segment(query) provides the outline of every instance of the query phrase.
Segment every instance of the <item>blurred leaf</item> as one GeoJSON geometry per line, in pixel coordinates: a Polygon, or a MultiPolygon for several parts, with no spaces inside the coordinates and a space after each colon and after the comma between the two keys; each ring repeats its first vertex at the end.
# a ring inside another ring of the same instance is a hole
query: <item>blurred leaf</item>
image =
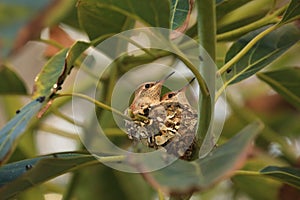
{"type": "Polygon", "coordinates": [[[0,41],[1,47],[4,46],[4,51],[1,52],[0,57],[6,57],[10,52],[14,53],[18,50],[30,40],[38,38],[43,28],[47,26],[52,25],[58,22],[66,15],[67,15],[75,4],[75,0],[63,1],[56,0],[52,1],[48,0],[35,1],[31,0],[20,0],[12,2],[12,1],[5,0],[0,3],[0,18],[1,31],[0,34],[0,41]]]}
{"type": "Polygon", "coordinates": [[[179,160],[176,161],[172,164],[160,170],[148,174],[144,174],[145,178],[155,187],[157,187],[168,193],[175,194],[180,194],[209,187],[222,179],[229,176],[233,170],[241,166],[246,158],[247,151],[250,144],[253,139],[258,133],[262,129],[262,125],[258,122],[254,122],[246,127],[228,142],[212,151],[209,155],[202,159],[190,162],[179,160]]]}
{"type": "MultiPolygon", "coordinates": [[[[233,65],[230,71],[226,74],[226,78],[230,84],[236,83],[249,77],[268,65],[294,45],[300,40],[300,29],[290,23],[281,27],[270,33],[264,37],[255,45],[237,62],[233,65]]],[[[233,44],[227,53],[225,60],[226,63],[231,59],[238,53],[257,35],[261,32],[265,30],[265,27],[258,30],[249,33],[241,38],[233,44]]]]}
{"type": "MultiPolygon", "coordinates": [[[[278,191],[282,184],[276,181],[264,176],[258,177],[258,176],[237,175],[231,178],[233,182],[236,189],[237,188],[239,192],[243,192],[250,196],[252,199],[259,200],[272,200],[277,199],[278,195],[278,191]]],[[[269,165],[281,165],[281,166],[286,164],[278,159],[265,153],[261,151],[255,151],[251,154],[251,158],[247,160],[246,164],[243,168],[243,170],[250,171],[258,171],[265,167],[269,165]]]]}
{"type": "Polygon", "coordinates": [[[69,49],[67,48],[60,51],[47,62],[40,73],[38,75],[35,80],[35,83],[33,97],[44,96],[48,97],[52,94],[59,90],[61,86],[73,67],[77,58],[89,47],[89,43],[78,41],[69,49]]]}
{"type": "MultiPolygon", "coordinates": [[[[57,26],[50,27],[49,30],[49,40],[51,40],[57,42],[61,47],[65,48],[69,48],[75,41],[71,38],[69,34],[64,31],[60,26],[56,25],[57,26]]],[[[48,45],[46,51],[45,49],[44,56],[47,57],[51,57],[53,56],[61,50],[61,48],[59,48],[53,45],[48,45]]]]}
{"type": "Polygon", "coordinates": [[[281,182],[291,185],[300,189],[300,169],[291,167],[282,167],[272,166],[268,166],[260,171],[261,174],[265,175],[280,181],[281,182]]]}
{"type": "MultiPolygon", "coordinates": [[[[186,23],[187,17],[188,19],[192,8],[190,6],[190,0],[172,0],[171,3],[171,19],[170,17],[171,29],[173,30],[177,29],[182,26],[186,23]]],[[[187,23],[188,25],[188,20],[187,23]]]]}
{"type": "Polygon", "coordinates": [[[229,13],[234,10],[249,2],[249,0],[229,0],[231,1],[219,0],[221,1],[217,1],[216,10],[217,19],[218,19],[229,13]]]}
{"type": "Polygon", "coordinates": [[[101,195],[101,199],[110,200],[118,199],[127,200],[132,200],[149,199],[150,195],[150,187],[143,179],[139,174],[136,174],[120,172],[106,166],[100,165],[102,166],[92,166],[79,171],[75,173],[74,179],[72,183],[72,194],[68,194],[69,199],[77,198],[80,199],[98,199],[101,195]]]}
{"type": "Polygon", "coordinates": [[[31,119],[36,115],[43,105],[44,97],[40,97],[35,100],[32,101],[21,109],[17,111],[17,115],[8,122],[0,131],[0,164],[4,162],[7,159],[9,154],[12,153],[14,145],[16,140],[26,129],[31,119]]]}
{"type": "Polygon", "coordinates": [[[263,177],[239,176],[235,176],[232,180],[239,192],[241,192],[245,193],[251,197],[250,199],[261,200],[272,200],[277,199],[278,195],[278,190],[280,187],[280,185],[274,181],[270,181],[269,179],[263,177]]]}
{"type": "Polygon", "coordinates": [[[27,94],[27,90],[23,81],[14,71],[7,66],[3,65],[4,66],[0,66],[0,94],[22,94],[26,95],[27,94]]]}
{"type": "Polygon", "coordinates": [[[281,95],[290,103],[299,109],[300,109],[300,68],[296,67],[292,68],[286,68],[280,69],[280,70],[257,73],[257,77],[262,80],[268,84],[276,91],[281,95]]]}
{"type": "Polygon", "coordinates": [[[84,166],[91,162],[95,162],[95,158],[90,154],[76,153],[69,152],[71,153],[60,153],[24,160],[18,162],[12,163],[5,165],[0,168],[0,196],[4,199],[12,198],[19,193],[36,185],[51,179],[67,172],[69,172],[84,166]]]}
{"type": "Polygon", "coordinates": [[[0,58],[6,57],[9,53],[14,43],[18,33],[23,26],[42,9],[48,5],[50,1],[48,0],[42,0],[38,1],[32,0],[17,0],[19,1],[2,0],[0,4],[0,24],[1,28],[0,35],[0,39],[1,49],[0,58]]]}
{"type": "MultiPolygon", "coordinates": [[[[244,2],[244,0],[240,2],[230,0],[229,2],[228,0],[228,5],[226,5],[225,0],[223,4],[225,8],[223,9],[221,13],[219,12],[221,8],[216,11],[220,13],[218,14],[217,12],[217,28],[218,26],[217,33],[222,33],[227,32],[246,26],[246,25],[254,23],[265,16],[272,10],[275,5],[273,0],[254,0],[246,2],[244,2]],[[227,12],[227,8],[232,10],[229,12],[227,12]]],[[[279,0],[277,1],[281,1],[283,0],[279,0]]]]}
{"type": "Polygon", "coordinates": [[[215,0],[217,5],[218,4],[219,4],[225,1],[226,0],[215,0]]]}
{"type": "Polygon", "coordinates": [[[78,13],[80,25],[84,28],[88,35],[91,40],[95,39],[101,36],[115,34],[131,28],[136,20],[142,23],[147,26],[160,27],[169,28],[170,10],[170,2],[167,0],[153,0],[149,1],[131,0],[126,1],[112,0],[81,0],[78,4],[78,13]]]}
{"type": "Polygon", "coordinates": [[[287,9],[280,23],[287,23],[300,18],[300,4],[299,0],[291,0],[291,1],[288,8],[287,9]]]}
{"type": "MultiPolygon", "coordinates": [[[[83,31],[80,26],[78,18],[77,8],[76,4],[71,11],[70,9],[70,12],[62,19],[62,23],[66,24],[80,31],[83,31]]],[[[75,2],[77,2],[76,0],[75,2]]]]}

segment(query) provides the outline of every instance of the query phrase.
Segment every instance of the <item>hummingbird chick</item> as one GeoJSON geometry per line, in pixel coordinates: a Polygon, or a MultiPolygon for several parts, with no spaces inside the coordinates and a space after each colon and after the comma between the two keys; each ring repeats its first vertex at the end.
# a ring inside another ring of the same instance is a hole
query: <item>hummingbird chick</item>
{"type": "Polygon", "coordinates": [[[188,160],[191,156],[193,148],[196,129],[198,115],[196,110],[191,106],[185,94],[186,91],[189,85],[193,82],[195,78],[193,78],[189,83],[179,90],[170,92],[165,94],[161,99],[160,104],[151,109],[149,116],[150,119],[158,116],[162,116],[164,118],[163,123],[159,125],[160,129],[159,134],[155,135],[153,140],[152,138],[149,143],[148,141],[150,147],[153,146],[157,148],[163,146],[167,151],[167,152],[176,156],[179,156],[183,159],[188,160]],[[165,114],[161,113],[165,112],[165,114]]]}
{"type": "Polygon", "coordinates": [[[134,98],[129,108],[131,111],[133,115],[141,114],[143,115],[147,115],[149,110],[146,109],[152,104],[156,104],[160,102],[161,89],[162,89],[163,84],[169,77],[175,73],[176,72],[172,72],[161,80],[153,82],[147,82],[142,84],[136,89],[134,94],[134,98]]]}
{"type": "Polygon", "coordinates": [[[172,75],[176,72],[172,72],[161,80],[153,82],[147,82],[142,84],[136,89],[134,94],[134,98],[130,106],[126,109],[124,113],[129,116],[134,120],[132,121],[125,120],[125,127],[129,138],[136,140],[146,139],[153,133],[158,130],[156,126],[147,118],[149,114],[150,110],[150,106],[153,105],[158,104],[160,101],[161,90],[164,82],[172,75]],[[144,118],[139,118],[140,115],[144,118]]]}

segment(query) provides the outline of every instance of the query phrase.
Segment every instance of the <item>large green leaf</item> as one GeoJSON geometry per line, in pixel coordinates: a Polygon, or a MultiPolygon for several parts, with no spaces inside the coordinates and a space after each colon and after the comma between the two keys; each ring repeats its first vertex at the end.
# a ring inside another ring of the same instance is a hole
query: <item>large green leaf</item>
{"type": "Polygon", "coordinates": [[[292,0],[289,5],[289,6],[286,11],[280,23],[287,23],[289,22],[300,18],[300,1],[298,0],[292,0]]]}
{"type": "Polygon", "coordinates": [[[25,106],[21,109],[17,111],[17,115],[8,122],[0,131],[0,164],[6,160],[8,156],[13,150],[13,148],[17,139],[26,129],[30,121],[38,112],[41,108],[46,97],[42,96],[31,102],[25,106]]]}
{"type": "Polygon", "coordinates": [[[67,48],[60,51],[47,62],[40,73],[38,75],[35,80],[35,83],[33,97],[44,96],[48,97],[52,94],[59,90],[64,81],[68,75],[71,71],[76,60],[89,46],[89,43],[78,41],[69,49],[67,48]]]}
{"type": "Polygon", "coordinates": [[[291,67],[289,68],[285,68],[278,70],[274,71],[270,71],[261,73],[257,73],[258,78],[259,78],[268,84],[276,91],[280,94],[290,103],[296,107],[300,109],[300,68],[296,67],[291,67]]]}
{"type": "Polygon", "coordinates": [[[300,189],[300,168],[286,167],[268,166],[260,171],[261,174],[266,175],[280,181],[291,185],[300,189]]]}
{"type": "MultiPolygon", "coordinates": [[[[245,153],[251,141],[261,128],[260,124],[256,122],[243,129],[239,134],[227,143],[219,147],[208,156],[200,160],[189,162],[179,160],[164,169],[151,173],[145,174],[146,178],[152,177],[150,182],[153,184],[153,179],[158,183],[153,186],[158,186],[167,191],[174,193],[183,193],[189,191],[207,187],[219,180],[236,168],[237,164],[241,164],[245,158],[245,153]]],[[[93,156],[88,154],[74,153],[60,153],[21,161],[14,163],[7,164],[0,168],[0,185],[3,186],[0,190],[0,197],[10,198],[16,195],[20,192],[62,174],[85,166],[94,164],[97,162],[93,156]]]]}
{"type": "MultiPolygon", "coordinates": [[[[247,52],[239,61],[235,63],[225,76],[227,80],[230,84],[236,83],[249,77],[268,65],[294,45],[300,40],[300,29],[293,24],[289,24],[283,26],[268,34],[264,37],[247,52]]],[[[225,62],[227,62],[231,59],[238,53],[257,35],[266,28],[261,28],[261,29],[251,32],[241,38],[233,44],[229,50],[226,55],[225,62]]]]}
{"type": "Polygon", "coordinates": [[[92,163],[97,162],[93,156],[89,154],[77,153],[60,153],[56,154],[50,155],[29,159],[5,165],[0,168],[0,186],[2,186],[0,189],[0,194],[1,198],[6,199],[11,198],[21,192],[29,188],[63,174],[79,168],[92,163]]]}
{"type": "Polygon", "coordinates": [[[178,28],[184,24],[190,12],[190,4],[189,0],[172,0],[171,3],[171,19],[170,17],[171,25],[171,29],[174,30],[178,28]]]}
{"type": "Polygon", "coordinates": [[[4,66],[0,66],[0,94],[22,94],[26,95],[27,94],[27,90],[23,81],[13,70],[8,67],[3,65],[4,66]]]}
{"type": "Polygon", "coordinates": [[[110,35],[118,33],[132,27],[127,24],[133,24],[134,21],[138,21],[142,23],[147,26],[162,27],[169,28],[170,4],[169,0],[153,0],[149,1],[133,0],[122,1],[116,0],[81,0],[78,4],[78,14],[80,23],[87,33],[90,39],[92,40],[104,35],[110,35]]]}
{"type": "Polygon", "coordinates": [[[206,188],[229,175],[236,167],[241,166],[246,157],[246,152],[252,140],[262,128],[262,126],[259,122],[255,122],[245,128],[229,141],[223,145],[217,148],[204,158],[195,161],[189,162],[178,160],[169,166],[158,171],[147,174],[144,175],[150,184],[163,190],[169,193],[177,194],[181,194],[195,190],[206,188]]]}

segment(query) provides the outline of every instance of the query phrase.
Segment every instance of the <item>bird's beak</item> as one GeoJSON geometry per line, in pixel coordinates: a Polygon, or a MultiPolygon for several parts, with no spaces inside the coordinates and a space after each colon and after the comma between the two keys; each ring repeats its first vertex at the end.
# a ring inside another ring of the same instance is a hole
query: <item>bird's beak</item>
{"type": "Polygon", "coordinates": [[[162,79],[156,82],[156,84],[162,84],[171,76],[175,73],[174,71],[162,79]]]}
{"type": "Polygon", "coordinates": [[[191,79],[184,87],[177,91],[179,92],[186,91],[186,90],[190,84],[194,81],[196,77],[195,77],[191,79]]]}

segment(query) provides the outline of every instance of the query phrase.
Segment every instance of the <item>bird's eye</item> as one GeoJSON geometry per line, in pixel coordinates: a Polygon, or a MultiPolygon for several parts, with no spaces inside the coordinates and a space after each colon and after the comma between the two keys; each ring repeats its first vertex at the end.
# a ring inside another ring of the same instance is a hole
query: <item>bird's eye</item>
{"type": "Polygon", "coordinates": [[[147,88],[147,89],[153,86],[153,84],[145,84],[145,88],[147,88]]]}
{"type": "Polygon", "coordinates": [[[173,93],[169,93],[168,96],[168,98],[171,98],[175,95],[173,93]]]}

